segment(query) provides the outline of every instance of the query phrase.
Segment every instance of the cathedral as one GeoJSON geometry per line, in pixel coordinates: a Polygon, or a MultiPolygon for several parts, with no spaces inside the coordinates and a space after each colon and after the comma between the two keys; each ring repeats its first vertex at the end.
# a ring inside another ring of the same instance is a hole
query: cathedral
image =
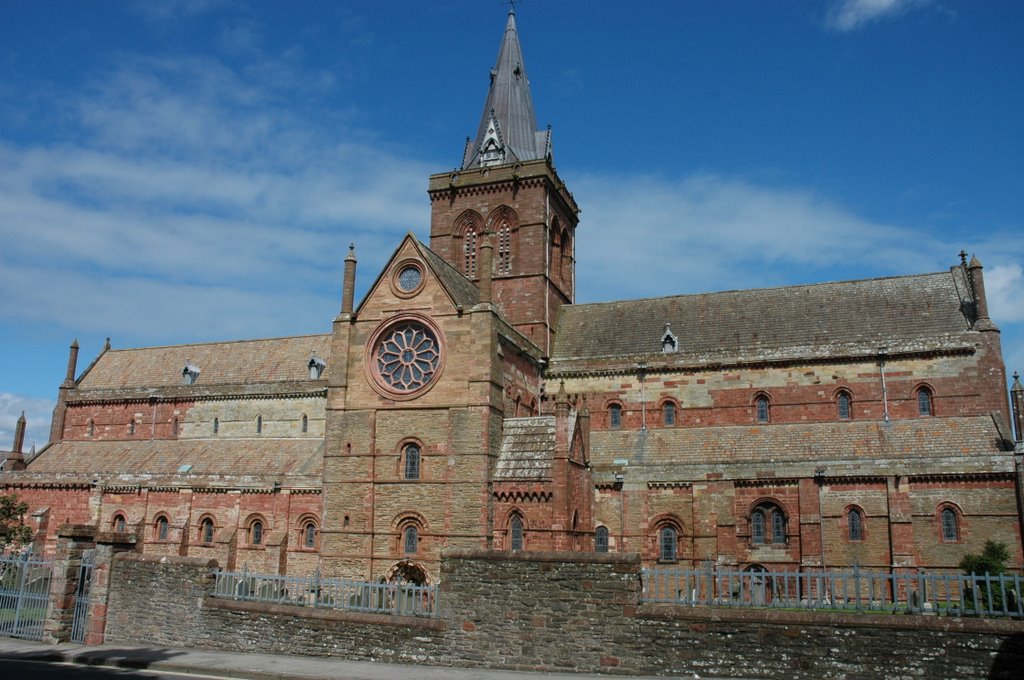
{"type": "Polygon", "coordinates": [[[222,567],[255,572],[436,583],[443,548],[465,547],[507,551],[639,552],[645,564],[722,565],[741,569],[794,571],[825,568],[950,570],[989,539],[1006,543],[1016,566],[1022,561],[1024,387],[1015,379],[1008,400],[999,331],[988,315],[982,264],[962,253],[947,271],[884,278],[576,305],[575,248],[580,209],[553,164],[551,130],[538,130],[514,12],[510,11],[475,137],[468,139],[459,169],[429,177],[430,238],[408,233],[358,301],[356,249],[345,256],[340,309],[327,334],[129,349],[106,348],[82,369],[72,343],[47,446],[33,456],[22,453],[23,421],[0,474],[0,490],[28,502],[36,551],[53,551],[58,525],[86,524],[135,542],[141,553],[215,558],[222,567]]]}

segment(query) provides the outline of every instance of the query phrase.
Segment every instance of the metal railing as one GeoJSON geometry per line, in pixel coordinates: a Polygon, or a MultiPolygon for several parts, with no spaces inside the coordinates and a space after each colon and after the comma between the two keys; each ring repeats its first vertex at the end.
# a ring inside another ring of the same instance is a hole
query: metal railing
{"type": "Polygon", "coordinates": [[[701,605],[731,607],[828,610],[968,616],[1024,618],[1024,603],[1020,595],[1024,579],[1018,574],[997,576],[932,572],[894,572],[862,570],[760,571],[740,570],[713,566],[700,568],[664,568],[644,569],[641,600],[646,603],[665,603],[694,606],[701,605]]]}
{"type": "Polygon", "coordinates": [[[42,640],[45,620],[50,599],[50,584],[53,568],[52,560],[29,553],[18,555],[0,555],[0,636],[5,636],[38,640],[42,640]]]}
{"type": "Polygon", "coordinates": [[[321,577],[319,572],[306,577],[259,574],[246,571],[234,572],[216,570],[214,597],[238,600],[336,609],[350,611],[422,617],[435,617],[439,615],[437,586],[422,586],[407,584],[378,583],[321,577]]]}

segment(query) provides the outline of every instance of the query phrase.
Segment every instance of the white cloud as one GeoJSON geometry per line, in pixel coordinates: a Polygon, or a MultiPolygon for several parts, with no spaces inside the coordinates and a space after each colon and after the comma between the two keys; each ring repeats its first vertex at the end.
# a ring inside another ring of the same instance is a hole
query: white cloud
{"type": "Polygon", "coordinates": [[[988,268],[984,271],[985,289],[988,302],[990,315],[998,325],[1003,322],[1024,322],[1024,268],[1019,264],[997,265],[988,268]]]}
{"type": "Polygon", "coordinates": [[[913,8],[927,4],[931,0],[839,0],[829,11],[826,24],[832,29],[844,32],[853,31],[872,21],[897,15],[913,8]]]}
{"type": "Polygon", "coordinates": [[[649,177],[582,177],[571,180],[575,196],[586,209],[577,241],[579,288],[592,300],[766,286],[792,282],[796,270],[810,280],[856,278],[867,276],[933,271],[955,262],[958,248],[917,230],[869,221],[808,191],[757,186],[744,180],[705,175],[671,181],[649,177]]]}
{"type": "Polygon", "coordinates": [[[128,9],[150,22],[163,22],[180,18],[189,18],[230,6],[234,3],[230,0],[160,0],[155,2],[151,0],[131,0],[127,5],[128,9]]]}
{"type": "Polygon", "coordinates": [[[69,109],[81,126],[74,143],[0,144],[0,288],[11,293],[0,297],[0,313],[12,320],[33,320],[122,337],[181,338],[191,331],[274,335],[323,329],[337,302],[342,259],[349,241],[356,241],[363,273],[380,265],[405,230],[425,226],[430,210],[422,192],[432,165],[394,155],[372,144],[366,135],[335,120],[306,119],[283,102],[293,85],[276,85],[261,78],[233,71],[213,59],[125,60],[100,86],[74,96],[69,109]]]}
{"type": "Polygon", "coordinates": [[[26,454],[30,452],[33,444],[39,449],[48,441],[51,418],[55,402],[47,399],[32,398],[0,391],[0,450],[9,450],[13,444],[15,428],[17,420],[24,411],[26,418],[26,434],[23,450],[26,454]]]}

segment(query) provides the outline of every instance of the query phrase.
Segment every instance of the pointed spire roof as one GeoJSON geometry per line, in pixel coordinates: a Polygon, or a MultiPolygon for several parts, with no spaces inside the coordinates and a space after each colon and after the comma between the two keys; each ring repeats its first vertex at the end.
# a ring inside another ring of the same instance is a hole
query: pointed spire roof
{"type": "Polygon", "coordinates": [[[508,19],[495,67],[490,71],[491,81],[476,138],[467,145],[463,161],[463,168],[493,165],[544,158],[550,153],[550,131],[537,131],[536,118],[515,21],[514,9],[509,11],[508,19]]]}

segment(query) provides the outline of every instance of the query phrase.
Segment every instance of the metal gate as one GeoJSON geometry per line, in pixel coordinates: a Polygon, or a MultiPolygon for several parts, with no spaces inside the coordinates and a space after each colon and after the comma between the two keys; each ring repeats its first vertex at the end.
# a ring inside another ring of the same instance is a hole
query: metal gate
{"type": "Polygon", "coordinates": [[[94,566],[93,553],[90,549],[84,552],[79,572],[79,577],[75,597],[71,641],[79,644],[84,643],[89,611],[89,596],[94,566]]]}
{"type": "Polygon", "coordinates": [[[44,624],[49,602],[50,588],[53,566],[52,560],[28,553],[21,555],[0,555],[0,636],[5,636],[38,640],[42,640],[44,624]]]}

